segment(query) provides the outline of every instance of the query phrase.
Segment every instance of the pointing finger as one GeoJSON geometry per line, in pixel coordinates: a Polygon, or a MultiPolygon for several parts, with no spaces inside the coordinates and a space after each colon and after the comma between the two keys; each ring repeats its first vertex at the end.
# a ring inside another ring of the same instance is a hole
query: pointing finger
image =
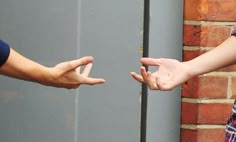
{"type": "Polygon", "coordinates": [[[92,56],[87,56],[83,57],[79,59],[65,62],[59,64],[56,66],[62,69],[62,70],[66,72],[72,70],[73,70],[80,66],[85,65],[89,63],[93,62],[93,60],[94,60],[92,56]]]}
{"type": "Polygon", "coordinates": [[[141,61],[142,64],[150,66],[159,66],[161,63],[161,59],[149,58],[142,58],[141,61]]]}

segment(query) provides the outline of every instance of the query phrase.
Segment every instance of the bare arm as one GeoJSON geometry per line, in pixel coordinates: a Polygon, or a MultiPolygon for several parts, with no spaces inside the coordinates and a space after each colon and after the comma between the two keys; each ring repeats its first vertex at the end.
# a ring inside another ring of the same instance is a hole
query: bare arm
{"type": "Polygon", "coordinates": [[[35,82],[45,85],[56,87],[68,88],[68,89],[72,88],[76,88],[80,86],[82,84],[86,84],[91,85],[104,83],[105,81],[104,79],[87,77],[89,74],[92,67],[93,57],[89,56],[80,58],[81,59],[60,63],[53,67],[48,67],[44,66],[25,57],[21,55],[12,49],[10,49],[10,54],[6,62],[3,66],[0,67],[0,74],[19,79],[24,80],[35,82]],[[82,66],[84,65],[86,66],[83,72],[81,74],[80,71],[80,66],[82,66]]]}
{"type": "Polygon", "coordinates": [[[189,71],[192,76],[198,75],[216,70],[217,69],[231,65],[236,63],[236,37],[234,36],[232,36],[227,39],[221,44],[215,48],[208,52],[199,56],[194,59],[191,60],[184,63],[185,64],[190,67],[191,70],[189,71]]]}
{"type": "Polygon", "coordinates": [[[231,36],[221,44],[215,48],[210,51],[195,58],[189,61],[185,62],[180,62],[176,60],[172,59],[164,59],[142,58],[141,61],[142,64],[150,66],[158,66],[159,68],[158,70],[152,73],[148,71],[146,71],[144,67],[141,66],[140,70],[141,74],[141,75],[138,74],[134,72],[130,72],[133,77],[133,78],[142,83],[147,83],[150,89],[159,90],[170,90],[181,84],[194,76],[210,72],[223,67],[236,63],[236,38],[235,36],[231,36]]]}

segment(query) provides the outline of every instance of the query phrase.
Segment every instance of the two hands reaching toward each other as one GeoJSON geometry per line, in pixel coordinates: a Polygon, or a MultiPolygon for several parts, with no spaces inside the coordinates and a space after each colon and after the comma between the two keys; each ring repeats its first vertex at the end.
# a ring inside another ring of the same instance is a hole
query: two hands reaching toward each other
{"type": "MultiPolygon", "coordinates": [[[[165,59],[163,58],[159,59],[149,58],[142,58],[141,63],[148,66],[157,66],[158,70],[152,73],[150,71],[146,71],[145,67],[142,66],[140,69],[141,75],[134,72],[131,72],[132,77],[141,83],[146,83],[150,89],[154,90],[158,90],[165,91],[170,90],[189,79],[192,76],[188,72],[188,67],[185,63],[172,59],[165,59]]],[[[105,82],[105,80],[100,78],[92,78],[88,76],[92,68],[93,57],[87,56],[88,57],[83,57],[77,60],[70,61],[61,63],[52,68],[48,68],[51,76],[46,78],[50,80],[47,80],[40,83],[42,84],[57,87],[61,87],[70,89],[73,88],[77,88],[83,84],[91,85],[100,84],[105,82]],[[84,69],[81,74],[80,67],[85,65],[84,69]]]]}
{"type": "MultiPolygon", "coordinates": [[[[235,64],[236,62],[236,36],[232,36],[227,39],[221,44],[215,48],[197,57],[185,62],[180,62],[174,59],[166,58],[155,59],[153,58],[142,58],[141,63],[146,66],[156,66],[158,69],[154,72],[146,71],[145,67],[141,66],[140,70],[140,74],[133,72],[130,73],[133,78],[141,83],[146,83],[150,89],[155,90],[160,90],[165,91],[170,90],[183,83],[193,77],[199,75],[210,72],[223,67],[235,64]]],[[[54,87],[69,88],[67,89],[78,88],[82,84],[93,85],[97,84],[101,84],[105,82],[105,80],[101,78],[93,78],[88,76],[92,68],[93,57],[89,56],[83,57],[79,59],[60,63],[53,67],[48,67],[44,66],[25,57],[21,55],[15,51],[6,44],[0,40],[0,49],[1,53],[0,60],[0,74],[8,76],[15,78],[39,83],[45,85],[54,87]],[[84,70],[80,72],[80,66],[85,66],[84,70]]]]}
{"type": "MultiPolygon", "coordinates": [[[[35,82],[48,86],[63,88],[72,89],[78,88],[82,84],[90,85],[101,84],[105,82],[105,80],[101,78],[97,78],[89,77],[90,71],[91,71],[94,59],[92,56],[86,56],[76,60],[73,60],[60,63],[53,67],[46,67],[23,56],[14,50],[10,48],[10,53],[8,58],[4,65],[0,67],[0,74],[19,79],[24,80],[35,82]],[[83,65],[84,67],[83,71],[80,70],[83,65]]],[[[148,66],[157,66],[158,70],[152,73],[148,71],[143,67],[141,67],[141,75],[134,72],[131,72],[132,77],[141,83],[146,83],[150,89],[157,90],[170,90],[187,80],[191,77],[188,73],[188,66],[183,63],[173,59],[164,59],[142,58],[141,63],[148,66]]]]}
{"type": "MultiPolygon", "coordinates": [[[[141,64],[149,66],[157,66],[158,70],[152,73],[150,71],[146,71],[145,67],[142,65],[140,69],[141,75],[134,72],[131,72],[132,77],[141,83],[146,83],[150,89],[154,90],[158,90],[165,91],[170,90],[192,77],[188,72],[188,66],[184,62],[180,62],[176,60],[172,59],[167,59],[163,58],[159,59],[149,58],[141,58],[141,64]]],[[[61,63],[52,68],[49,68],[51,75],[51,81],[42,82],[42,84],[58,87],[69,88],[78,88],[82,84],[92,85],[104,83],[106,80],[98,78],[92,78],[88,76],[92,68],[93,57],[87,56],[88,57],[83,57],[77,60],[70,61],[61,63]],[[80,66],[85,66],[84,70],[80,73],[80,66]]]]}
{"type": "MultiPolygon", "coordinates": [[[[10,50],[9,55],[6,61],[0,68],[0,74],[19,79],[29,81],[36,82],[48,86],[56,87],[61,88],[73,89],[78,88],[81,84],[92,85],[101,84],[105,82],[105,80],[101,78],[94,78],[89,76],[93,64],[94,58],[91,56],[86,56],[79,59],[63,62],[58,64],[53,67],[47,67],[42,65],[23,56],[11,48],[4,48],[10,50]],[[81,66],[84,66],[84,68],[81,72],[81,66]]],[[[141,67],[141,75],[133,72],[131,74],[133,78],[142,83],[146,83],[150,89],[161,90],[170,90],[187,80],[190,77],[187,72],[187,65],[176,60],[170,59],[164,59],[142,58],[141,63],[148,66],[158,66],[158,70],[153,73],[146,71],[144,67],[141,67]]]]}

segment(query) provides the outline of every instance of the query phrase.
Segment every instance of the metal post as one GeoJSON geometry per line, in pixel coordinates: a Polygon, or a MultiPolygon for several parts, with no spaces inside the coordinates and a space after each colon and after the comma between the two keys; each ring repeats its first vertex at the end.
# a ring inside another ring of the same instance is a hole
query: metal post
{"type": "MultiPolygon", "coordinates": [[[[146,134],[147,116],[147,112],[148,94],[148,88],[146,84],[142,84],[142,89],[141,106],[141,121],[140,142],[146,142],[146,134]]],[[[149,49],[149,33],[150,9],[150,0],[144,0],[144,25],[143,46],[143,57],[148,57],[149,49]]],[[[148,68],[146,65],[146,69],[148,70],[148,68]]]]}

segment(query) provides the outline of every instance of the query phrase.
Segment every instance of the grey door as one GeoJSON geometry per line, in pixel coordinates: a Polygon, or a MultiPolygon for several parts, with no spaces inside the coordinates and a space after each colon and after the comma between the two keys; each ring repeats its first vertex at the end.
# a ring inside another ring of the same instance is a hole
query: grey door
{"type": "Polygon", "coordinates": [[[139,117],[140,105],[139,101],[140,93],[140,84],[133,80],[130,75],[130,71],[139,70],[139,60],[141,56],[140,48],[142,43],[142,24],[143,11],[142,13],[143,3],[141,0],[89,0],[82,1],[81,28],[80,32],[81,34],[80,55],[92,55],[96,58],[94,69],[94,76],[103,76],[106,80],[106,84],[99,86],[87,87],[83,87],[79,90],[78,125],[78,140],[81,142],[90,142],[94,141],[99,142],[119,142],[124,141],[135,142],[139,142],[139,117]]]}
{"type": "MultiPolygon", "coordinates": [[[[78,57],[78,31],[78,0],[19,0],[0,0],[0,37],[10,43],[13,48],[22,54],[44,65],[51,66],[62,61],[73,59],[78,57]]],[[[74,142],[76,134],[75,131],[76,127],[75,123],[76,113],[76,101],[77,91],[75,90],[57,89],[36,84],[8,78],[1,76],[0,79],[0,115],[0,142],[74,142]]]]}
{"type": "Polygon", "coordinates": [[[129,72],[133,70],[138,70],[139,65],[138,61],[141,56],[140,47],[142,43],[142,1],[126,1],[104,0],[100,1],[90,0],[16,0],[0,0],[0,31],[1,38],[9,42],[14,49],[26,56],[44,65],[50,66],[62,61],[78,58],[85,55],[90,55],[94,56],[96,60],[94,66],[93,76],[97,76],[104,77],[107,81],[105,85],[89,87],[82,87],[77,90],[70,90],[47,87],[32,83],[21,81],[1,76],[0,81],[0,110],[1,114],[0,121],[0,136],[1,142],[73,142],[78,141],[82,142],[91,141],[139,141],[139,99],[140,85],[130,77],[129,72]]]}
{"type": "MultiPolygon", "coordinates": [[[[150,27],[149,56],[155,58],[173,58],[182,61],[182,44],[183,8],[183,0],[150,0],[150,27]]],[[[163,92],[159,91],[149,91],[148,96],[147,129],[147,142],[178,142],[180,139],[180,119],[181,91],[180,86],[172,91],[163,92]]],[[[150,68],[150,70],[156,70],[156,68],[150,68]]]]}
{"type": "MultiPolygon", "coordinates": [[[[131,71],[138,71],[140,65],[139,60],[142,54],[139,48],[142,46],[143,30],[143,0],[56,0],[0,0],[0,37],[9,42],[13,48],[22,54],[44,65],[51,66],[63,61],[77,58],[87,55],[92,55],[95,59],[93,70],[91,75],[106,78],[106,84],[95,86],[81,86],[81,89],[71,90],[61,89],[43,86],[36,84],[17,80],[1,76],[0,79],[0,142],[93,142],[118,142],[122,141],[135,142],[139,142],[140,132],[140,99],[141,85],[132,79],[129,73],[131,71]]],[[[161,135],[171,131],[175,134],[169,139],[164,139],[166,142],[178,139],[179,129],[179,118],[175,115],[179,115],[179,90],[172,92],[166,92],[166,95],[158,95],[159,92],[149,96],[147,138],[148,141],[162,140],[161,135]],[[165,121],[166,116],[159,117],[158,113],[163,113],[159,105],[168,107],[164,114],[171,118],[175,114],[173,119],[165,121]],[[162,125],[169,123],[170,120],[173,127],[168,124],[166,129],[162,125]],[[171,100],[171,105],[165,104],[171,100]]],[[[156,34],[160,29],[155,25],[161,24],[158,19],[166,18],[158,12],[161,10],[159,3],[167,4],[164,0],[158,2],[153,0],[153,4],[158,6],[152,13],[153,19],[150,44],[150,55],[157,57],[164,55],[179,58],[180,56],[180,49],[173,51],[170,47],[174,47],[181,48],[179,35],[180,29],[180,21],[177,23],[178,29],[172,37],[177,39],[172,42],[164,40],[168,42],[168,48],[164,49],[161,47],[166,46],[166,42],[156,34]],[[161,41],[157,43],[156,38],[161,41]],[[156,48],[156,44],[161,44],[156,48]]],[[[173,8],[173,12],[181,8],[167,7],[167,9],[173,8]]],[[[173,2],[168,1],[167,3],[172,5],[173,2]]],[[[173,27],[174,22],[168,28],[173,27]]],[[[173,22],[167,19],[166,22],[173,22]]],[[[177,16],[173,13],[173,17],[177,16]]]]}

